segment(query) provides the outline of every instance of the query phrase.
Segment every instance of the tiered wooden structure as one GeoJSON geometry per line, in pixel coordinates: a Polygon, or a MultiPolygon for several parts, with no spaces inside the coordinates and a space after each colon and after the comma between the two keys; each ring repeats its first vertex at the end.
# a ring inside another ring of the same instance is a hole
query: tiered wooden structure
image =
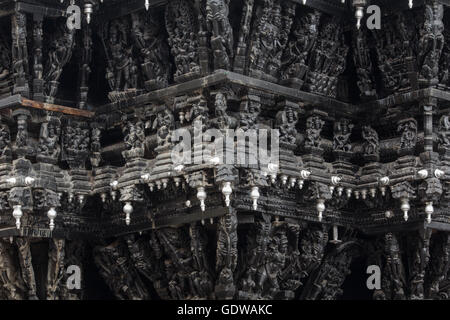
{"type": "Polygon", "coordinates": [[[81,30],[69,30],[66,26],[68,1],[44,0],[5,0],[0,2],[0,239],[0,299],[83,299],[90,282],[84,281],[80,290],[68,290],[66,267],[78,264],[84,273],[93,262],[114,296],[121,299],[297,299],[337,299],[343,294],[342,287],[354,261],[381,266],[383,288],[374,292],[374,299],[449,299],[450,210],[450,18],[447,0],[416,0],[411,10],[407,1],[371,1],[383,8],[382,30],[356,29],[352,4],[333,0],[265,0],[150,0],[148,12],[144,0],[76,0],[83,14],[81,30]],[[182,165],[172,162],[171,153],[175,145],[171,134],[181,127],[193,131],[195,121],[202,121],[201,131],[214,128],[224,133],[229,129],[278,129],[280,133],[280,165],[221,164],[215,161],[182,165]]]}

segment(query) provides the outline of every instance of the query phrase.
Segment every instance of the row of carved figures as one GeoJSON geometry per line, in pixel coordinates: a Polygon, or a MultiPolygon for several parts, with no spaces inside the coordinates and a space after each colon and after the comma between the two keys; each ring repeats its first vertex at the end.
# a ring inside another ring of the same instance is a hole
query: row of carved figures
{"type": "MultiPolygon", "coordinates": [[[[351,232],[346,232],[341,239],[331,241],[328,235],[329,229],[323,226],[290,224],[263,219],[251,225],[238,225],[235,214],[231,212],[221,218],[216,228],[217,241],[214,245],[208,241],[213,235],[197,224],[160,229],[142,234],[130,234],[106,244],[85,243],[60,240],[42,240],[41,244],[48,241],[48,251],[41,249],[40,254],[48,255],[48,271],[44,282],[35,280],[39,277],[32,257],[30,240],[24,238],[4,239],[0,241],[0,263],[3,271],[0,277],[0,298],[13,300],[28,299],[87,299],[86,292],[93,289],[84,273],[89,259],[93,259],[99,273],[116,299],[149,299],[158,297],[164,299],[283,299],[332,300],[339,299],[344,293],[345,284],[355,263],[376,267],[380,272],[380,277],[367,282],[373,285],[367,291],[367,299],[372,295],[374,299],[449,299],[449,263],[450,243],[448,234],[443,232],[433,233],[429,230],[416,231],[408,234],[391,233],[363,240],[351,232]],[[80,270],[79,286],[70,278],[75,266],[80,270]],[[86,253],[94,246],[91,254],[86,253]]],[[[368,274],[354,276],[353,281],[362,281],[361,287],[365,287],[368,274]]]]}
{"type": "MultiPolygon", "coordinates": [[[[443,20],[444,10],[442,5],[426,5],[422,8],[396,14],[388,18],[381,32],[354,31],[352,44],[346,44],[343,33],[343,22],[314,10],[298,8],[294,2],[274,0],[256,2],[248,0],[243,3],[240,30],[234,30],[229,0],[208,0],[204,7],[196,8],[192,1],[170,0],[162,12],[153,9],[150,13],[143,11],[113,20],[101,26],[98,30],[107,58],[106,78],[113,93],[141,89],[152,90],[168,86],[173,80],[180,82],[204,75],[215,69],[226,69],[331,97],[338,97],[339,78],[347,68],[347,55],[351,48],[356,71],[357,83],[362,96],[367,97],[413,88],[410,60],[415,61],[417,72],[415,76],[420,83],[426,85],[448,84],[448,69],[445,57],[448,55],[447,34],[443,20]],[[378,88],[374,76],[379,70],[382,80],[382,87],[378,88]],[[417,20],[421,22],[418,31],[407,27],[417,20]],[[373,39],[375,44],[373,49],[369,44],[373,39]]],[[[79,73],[80,106],[85,108],[87,90],[92,61],[93,41],[91,29],[86,25],[82,30],[82,43],[77,43],[74,32],[66,30],[64,24],[53,20],[57,31],[47,37],[44,32],[42,19],[33,21],[31,33],[27,29],[27,14],[17,13],[12,18],[12,45],[9,44],[9,36],[3,35],[0,41],[0,53],[2,57],[1,80],[10,75],[14,75],[15,92],[25,94],[33,92],[36,99],[43,99],[45,95],[52,103],[57,93],[63,68],[71,61],[74,50],[79,51],[79,73]],[[32,67],[29,61],[28,53],[31,49],[33,53],[32,67]]],[[[2,81],[0,85],[7,89],[11,83],[2,81]]]]}

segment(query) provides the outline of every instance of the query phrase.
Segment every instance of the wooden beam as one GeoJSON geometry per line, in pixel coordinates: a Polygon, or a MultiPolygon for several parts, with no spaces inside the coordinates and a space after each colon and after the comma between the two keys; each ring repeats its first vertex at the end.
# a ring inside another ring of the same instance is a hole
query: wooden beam
{"type": "Polygon", "coordinates": [[[49,111],[58,112],[71,115],[83,117],[92,118],[95,114],[96,113],[90,111],[73,108],[68,107],[64,106],[41,102],[36,101],[27,99],[22,97],[21,101],[21,105],[27,107],[44,110],[49,111]]]}
{"type": "Polygon", "coordinates": [[[20,95],[14,95],[0,100],[0,110],[4,110],[9,108],[24,107],[32,108],[37,109],[48,111],[57,112],[70,115],[88,118],[93,118],[95,115],[95,113],[90,111],[68,107],[60,105],[53,104],[41,102],[36,101],[25,98],[20,95]]]}
{"type": "Polygon", "coordinates": [[[171,86],[167,88],[157,90],[134,97],[126,100],[114,102],[103,106],[97,109],[97,114],[106,114],[115,111],[147,104],[154,102],[162,102],[167,98],[182,95],[197,90],[221,84],[228,83],[265,92],[290,99],[294,101],[326,110],[331,114],[338,114],[347,116],[351,118],[354,117],[357,110],[356,106],[332,98],[287,87],[263,80],[257,79],[230,71],[222,70],[217,70],[212,74],[207,76],[171,86]]]}

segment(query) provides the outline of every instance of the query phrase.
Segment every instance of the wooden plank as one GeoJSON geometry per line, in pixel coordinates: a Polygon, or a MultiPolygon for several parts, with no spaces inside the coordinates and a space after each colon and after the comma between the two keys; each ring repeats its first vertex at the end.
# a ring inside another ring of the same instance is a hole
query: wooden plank
{"type": "Polygon", "coordinates": [[[58,112],[71,115],[83,117],[92,118],[95,114],[96,113],[85,110],[67,107],[64,106],[47,103],[30,100],[25,98],[21,98],[21,105],[27,107],[44,110],[49,111],[58,112]]]}

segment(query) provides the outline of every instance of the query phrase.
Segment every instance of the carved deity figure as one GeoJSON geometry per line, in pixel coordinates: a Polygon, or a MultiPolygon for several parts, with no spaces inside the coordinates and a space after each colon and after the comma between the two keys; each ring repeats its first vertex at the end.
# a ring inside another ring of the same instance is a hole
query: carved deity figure
{"type": "Polygon", "coordinates": [[[208,31],[212,34],[211,45],[214,51],[214,64],[216,69],[220,68],[229,69],[230,65],[230,60],[233,56],[233,31],[228,18],[229,12],[229,4],[230,0],[206,0],[206,18],[208,31]]]}
{"type": "Polygon", "coordinates": [[[64,26],[62,27],[58,27],[56,32],[53,33],[53,37],[50,41],[50,49],[48,53],[48,57],[46,66],[44,70],[44,77],[46,92],[46,96],[53,97],[56,95],[57,85],[56,83],[59,79],[65,65],[70,61],[75,43],[74,38],[74,32],[69,30],[64,26]]]}
{"type": "Polygon", "coordinates": [[[200,72],[198,52],[198,39],[196,27],[197,23],[195,18],[193,9],[188,1],[182,0],[171,0],[167,5],[165,15],[166,28],[169,35],[168,41],[173,56],[175,60],[175,64],[177,69],[175,73],[176,78],[189,73],[197,74],[200,72]]]}
{"type": "Polygon", "coordinates": [[[372,156],[373,155],[378,156],[379,154],[379,139],[378,134],[374,129],[369,126],[363,126],[362,135],[364,142],[363,147],[363,151],[364,155],[372,156]]]}
{"type": "Polygon", "coordinates": [[[219,282],[224,285],[233,285],[233,273],[237,265],[237,257],[238,253],[237,246],[237,218],[235,212],[231,212],[223,216],[220,220],[217,244],[216,259],[216,270],[220,271],[219,278],[219,282]]]}
{"type": "Polygon", "coordinates": [[[128,43],[127,22],[123,19],[117,19],[110,23],[108,28],[103,31],[103,40],[108,56],[107,79],[113,91],[123,91],[128,89],[137,88],[137,70],[132,57],[132,46],[128,43]],[[109,33],[106,35],[106,30],[109,33]]]}
{"type": "Polygon", "coordinates": [[[405,277],[403,264],[402,264],[400,247],[398,241],[397,236],[392,233],[387,233],[385,236],[385,250],[387,258],[385,270],[386,278],[391,281],[391,288],[385,288],[388,294],[391,298],[396,300],[400,299],[401,300],[405,299],[405,293],[404,288],[406,281],[405,277]]]}
{"type": "Polygon", "coordinates": [[[220,92],[216,94],[215,101],[215,117],[216,115],[215,123],[218,128],[222,130],[233,129],[235,129],[237,125],[237,120],[233,117],[229,116],[227,112],[227,100],[226,96],[222,93],[220,93],[220,92]]]}
{"type": "Polygon", "coordinates": [[[437,81],[439,73],[439,62],[442,50],[444,46],[444,37],[443,33],[444,27],[443,21],[444,9],[442,4],[432,3],[430,1],[425,4],[425,19],[423,27],[420,33],[419,50],[419,64],[421,67],[420,73],[424,79],[437,81]]]}
{"type": "Polygon", "coordinates": [[[91,151],[94,152],[100,152],[101,148],[101,130],[98,126],[94,126],[91,131],[91,151]]]}
{"type": "Polygon", "coordinates": [[[27,23],[26,14],[19,12],[13,15],[12,30],[12,56],[13,68],[15,76],[15,83],[17,87],[27,87],[26,80],[29,68],[28,55],[27,41],[26,36],[27,33],[26,28],[27,23]]]}
{"type": "Polygon", "coordinates": [[[318,267],[322,259],[324,253],[325,247],[328,241],[328,234],[324,230],[318,229],[311,230],[307,229],[305,233],[300,242],[300,249],[301,253],[300,258],[300,264],[302,272],[302,278],[309,276],[312,271],[318,267]]]}
{"type": "Polygon", "coordinates": [[[401,137],[400,148],[403,149],[411,149],[415,148],[417,141],[417,123],[415,119],[408,119],[400,122],[397,129],[398,132],[401,132],[401,137]]]}
{"type": "Polygon", "coordinates": [[[257,129],[257,119],[261,111],[261,104],[259,98],[260,97],[248,96],[244,97],[241,103],[240,122],[240,128],[244,130],[257,129]]]}
{"type": "Polygon", "coordinates": [[[171,133],[173,129],[175,122],[174,117],[170,110],[166,109],[163,111],[158,113],[156,118],[153,123],[152,128],[153,130],[157,130],[157,140],[159,146],[165,146],[171,144],[171,133]]]}
{"type": "Polygon", "coordinates": [[[20,273],[20,267],[14,259],[14,255],[16,251],[12,249],[14,247],[2,240],[0,240],[0,285],[2,289],[0,296],[4,299],[16,300],[20,300],[24,299],[25,288],[23,280],[20,273]]]}
{"type": "Polygon", "coordinates": [[[167,87],[170,67],[169,59],[169,49],[162,32],[160,23],[157,19],[154,14],[150,14],[146,13],[132,13],[132,29],[136,45],[140,52],[140,56],[143,74],[146,80],[155,82],[154,87],[162,88],[167,87]]]}
{"type": "Polygon", "coordinates": [[[321,13],[316,11],[302,15],[301,19],[297,19],[292,32],[292,39],[289,43],[283,56],[282,63],[283,70],[282,75],[282,79],[295,78],[303,79],[306,74],[309,54],[316,42],[319,32],[319,25],[321,13]]]}
{"type": "Polygon", "coordinates": [[[445,115],[441,117],[439,124],[439,131],[438,135],[439,141],[439,146],[444,149],[450,149],[450,116],[445,116],[445,115]]]}
{"type": "Polygon", "coordinates": [[[143,148],[143,145],[145,140],[144,125],[142,121],[138,121],[135,123],[129,122],[125,127],[124,125],[123,131],[125,135],[124,142],[128,150],[139,149],[143,148]]]}
{"type": "Polygon", "coordinates": [[[364,30],[358,30],[353,37],[353,53],[354,51],[353,59],[355,64],[358,77],[357,84],[361,94],[361,96],[372,96],[376,95],[376,92],[373,75],[373,68],[370,54],[370,50],[368,46],[366,34],[364,30]]]}
{"type": "Polygon", "coordinates": [[[85,123],[77,122],[71,122],[67,124],[64,132],[63,139],[62,160],[67,160],[70,167],[83,167],[85,160],[88,156],[90,143],[90,130],[85,123]]]}
{"type": "Polygon", "coordinates": [[[338,76],[345,70],[348,47],[344,40],[341,23],[337,19],[332,19],[324,23],[320,31],[320,35],[311,54],[309,65],[310,69],[307,78],[307,88],[309,91],[333,97],[337,97],[337,86],[338,76]]]}
{"type": "Polygon", "coordinates": [[[27,118],[25,117],[19,117],[17,123],[17,133],[16,137],[15,146],[17,148],[26,148],[28,145],[28,129],[27,118]]]}
{"type": "Polygon", "coordinates": [[[290,144],[295,144],[297,139],[297,134],[296,125],[298,121],[298,113],[291,107],[286,107],[284,111],[279,111],[276,117],[277,120],[276,125],[280,131],[280,141],[290,144]]]}
{"type": "Polygon", "coordinates": [[[9,43],[4,38],[0,36],[0,81],[2,81],[6,79],[11,73],[11,47],[9,43]]]}
{"type": "Polygon", "coordinates": [[[411,36],[411,28],[407,27],[406,17],[402,12],[397,15],[384,22],[382,30],[373,30],[372,34],[375,40],[378,65],[381,71],[383,87],[385,91],[390,92],[406,89],[411,85],[408,75],[408,66],[407,61],[412,55],[412,46],[410,42],[411,36]]]}
{"type": "Polygon", "coordinates": [[[11,140],[10,131],[8,126],[4,124],[1,124],[0,127],[0,157],[9,156],[11,155],[11,140]]]}
{"type": "Polygon", "coordinates": [[[306,128],[306,136],[305,147],[311,147],[318,148],[320,147],[321,139],[321,133],[323,126],[326,123],[318,116],[311,116],[307,119],[306,128]]]}
{"type": "Polygon", "coordinates": [[[275,298],[275,294],[279,291],[280,287],[278,279],[286,263],[287,245],[287,238],[284,232],[282,231],[270,237],[263,263],[257,271],[258,279],[256,285],[257,291],[267,295],[271,298],[275,298]],[[263,290],[267,287],[270,288],[267,293],[263,290]]]}
{"type": "Polygon", "coordinates": [[[352,148],[351,144],[350,139],[354,125],[350,123],[350,121],[346,119],[341,119],[340,121],[336,121],[334,125],[333,151],[351,152],[352,148]]]}
{"type": "Polygon", "coordinates": [[[260,15],[255,21],[254,32],[252,38],[252,44],[250,54],[250,69],[265,72],[274,75],[279,70],[281,62],[282,46],[280,37],[282,29],[281,8],[279,1],[263,1],[259,11],[260,15]]]}
{"type": "Polygon", "coordinates": [[[60,121],[57,119],[53,119],[49,121],[42,124],[41,128],[39,144],[39,154],[43,156],[55,159],[58,159],[60,152],[60,147],[59,143],[60,135],[60,121]]]}

